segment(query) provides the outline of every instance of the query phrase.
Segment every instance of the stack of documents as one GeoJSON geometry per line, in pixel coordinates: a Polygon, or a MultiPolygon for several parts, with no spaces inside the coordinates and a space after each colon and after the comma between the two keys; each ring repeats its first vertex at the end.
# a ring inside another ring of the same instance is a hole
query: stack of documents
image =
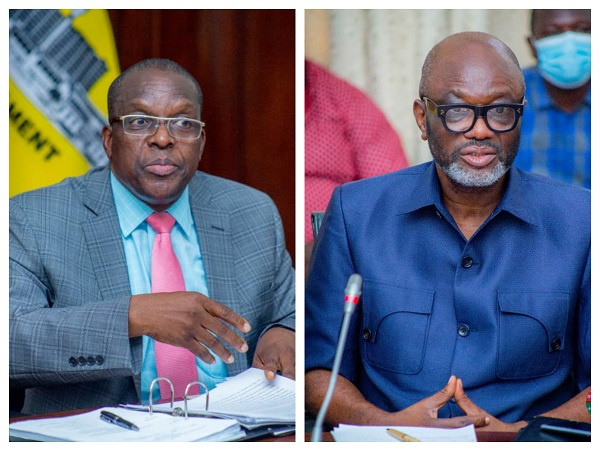
{"type": "Polygon", "coordinates": [[[476,442],[476,434],[473,425],[466,426],[462,428],[452,429],[420,427],[396,426],[361,426],[341,424],[332,430],[332,435],[335,441],[342,442],[380,442],[387,441],[391,442],[398,441],[412,441],[435,442],[476,442]],[[404,437],[408,436],[408,438],[403,440],[395,437],[404,437]],[[390,434],[387,429],[398,432],[390,434]]]}
{"type": "Polygon", "coordinates": [[[199,418],[185,418],[162,414],[151,414],[147,412],[127,410],[122,408],[104,408],[82,414],[63,417],[20,421],[10,424],[9,433],[11,437],[21,439],[39,441],[92,441],[96,442],[125,441],[230,441],[242,438],[246,435],[235,420],[226,420],[199,418]],[[131,430],[101,421],[100,410],[109,411],[134,424],[139,430],[131,430]]]}
{"type": "MultiPolygon", "coordinates": [[[[265,378],[264,371],[255,368],[251,368],[236,376],[230,377],[209,392],[209,409],[205,411],[206,401],[206,395],[198,396],[187,401],[188,414],[193,416],[212,417],[235,420],[241,425],[248,429],[253,429],[268,426],[288,426],[293,428],[295,421],[295,381],[278,375],[275,380],[270,381],[265,378]]],[[[170,403],[153,405],[154,412],[173,412],[170,403]]],[[[174,403],[174,407],[184,409],[184,401],[174,403]]],[[[127,405],[123,407],[134,409],[140,409],[140,405],[127,405]]]]}
{"type": "Polygon", "coordinates": [[[188,417],[170,415],[178,406],[182,412],[186,405],[183,401],[174,403],[173,409],[170,403],[153,405],[153,414],[149,413],[148,406],[128,405],[112,408],[102,408],[84,414],[55,418],[18,421],[10,425],[10,438],[41,441],[237,441],[265,435],[281,435],[295,431],[295,381],[278,375],[274,381],[266,380],[263,370],[252,368],[236,376],[228,378],[209,393],[209,410],[205,411],[206,395],[197,396],[187,401],[188,417]],[[99,414],[102,410],[112,412],[128,422],[132,423],[140,429],[132,430],[102,421],[99,414]]]}

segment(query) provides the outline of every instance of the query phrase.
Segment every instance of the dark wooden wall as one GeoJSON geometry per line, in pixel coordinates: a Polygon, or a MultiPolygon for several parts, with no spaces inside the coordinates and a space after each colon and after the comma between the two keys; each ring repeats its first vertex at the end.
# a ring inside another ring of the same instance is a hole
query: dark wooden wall
{"type": "Polygon", "coordinates": [[[294,260],[295,216],[294,202],[295,198],[295,10],[122,10],[109,10],[122,71],[144,58],[169,58],[183,66],[199,81],[204,93],[203,119],[206,123],[207,142],[200,168],[207,172],[244,183],[267,193],[274,199],[282,217],[288,250],[294,260]]]}

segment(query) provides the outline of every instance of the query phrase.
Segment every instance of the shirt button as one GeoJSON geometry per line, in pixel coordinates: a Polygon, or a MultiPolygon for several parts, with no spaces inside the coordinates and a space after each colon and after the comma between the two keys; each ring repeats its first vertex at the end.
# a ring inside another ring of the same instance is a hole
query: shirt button
{"type": "Polygon", "coordinates": [[[474,261],[472,257],[468,256],[466,256],[462,259],[461,264],[463,268],[469,268],[473,265],[474,261]]]}
{"type": "Polygon", "coordinates": [[[366,327],[363,331],[363,338],[368,341],[371,337],[372,336],[372,332],[367,328],[366,327]]]}
{"type": "Polygon", "coordinates": [[[470,331],[470,329],[468,325],[464,324],[460,324],[457,329],[458,334],[462,337],[465,337],[469,335],[470,331]]]}
{"type": "Polygon", "coordinates": [[[73,367],[77,366],[78,362],[76,358],[74,357],[70,357],[68,363],[69,361],[69,365],[73,367]]]}
{"type": "Polygon", "coordinates": [[[554,351],[556,351],[560,350],[562,342],[561,341],[558,337],[551,342],[551,346],[554,351]]]}

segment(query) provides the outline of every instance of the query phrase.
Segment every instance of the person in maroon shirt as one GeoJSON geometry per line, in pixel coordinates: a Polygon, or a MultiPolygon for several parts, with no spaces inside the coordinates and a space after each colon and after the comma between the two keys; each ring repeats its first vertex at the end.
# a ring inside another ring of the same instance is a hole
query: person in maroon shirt
{"type": "Polygon", "coordinates": [[[325,210],[334,188],[340,184],[398,170],[409,166],[399,137],[383,114],[368,96],[355,87],[314,62],[305,60],[305,227],[306,259],[308,263],[312,247],[313,235],[310,216],[312,212],[325,210]]]}

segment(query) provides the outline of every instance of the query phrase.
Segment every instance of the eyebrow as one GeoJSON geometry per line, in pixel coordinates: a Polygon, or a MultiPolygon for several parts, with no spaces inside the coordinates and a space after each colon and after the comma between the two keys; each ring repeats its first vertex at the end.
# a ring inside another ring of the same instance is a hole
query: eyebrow
{"type": "MultiPolygon", "coordinates": [[[[176,102],[168,106],[176,111],[178,112],[174,114],[185,114],[196,115],[198,111],[198,105],[188,99],[182,98],[183,102],[176,102]]],[[[142,100],[138,98],[137,99],[133,99],[128,102],[127,105],[123,105],[123,109],[138,111],[140,115],[141,114],[154,115],[149,112],[149,108],[153,108],[153,104],[142,100]]],[[[133,114],[132,112],[127,114],[133,114]]]]}

